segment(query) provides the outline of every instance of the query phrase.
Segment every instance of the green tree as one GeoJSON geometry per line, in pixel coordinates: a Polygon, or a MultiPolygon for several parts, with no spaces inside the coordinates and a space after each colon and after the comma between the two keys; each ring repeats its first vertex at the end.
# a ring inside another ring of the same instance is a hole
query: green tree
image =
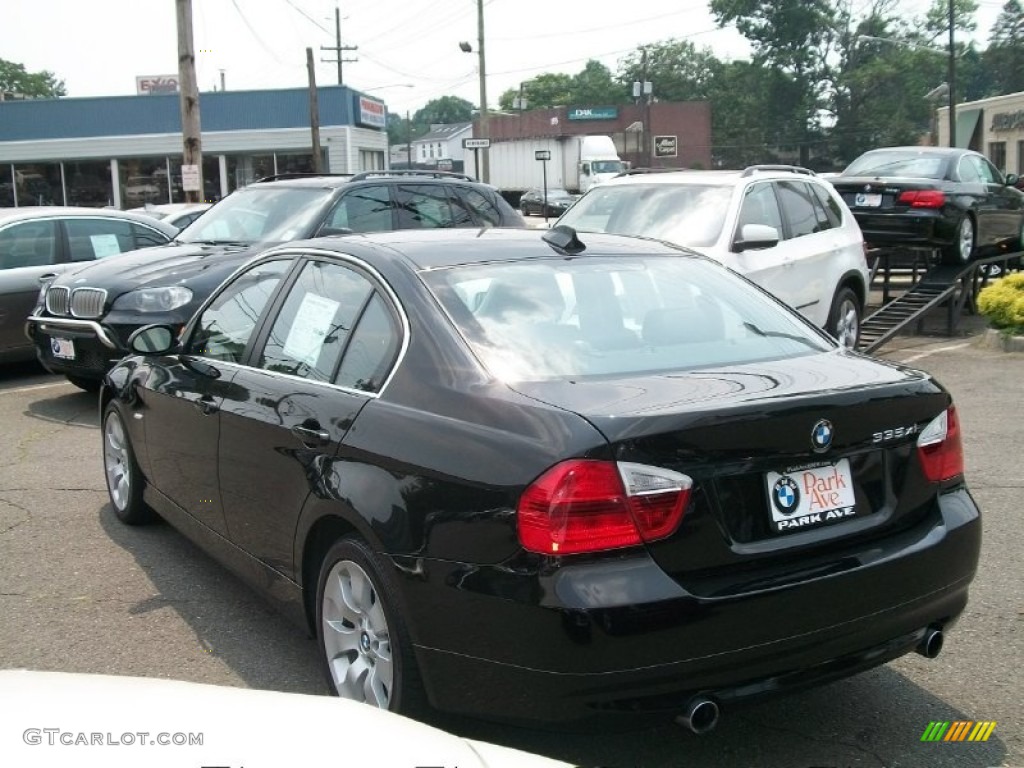
{"type": "Polygon", "coordinates": [[[0,58],[0,92],[12,93],[32,98],[54,98],[67,95],[64,82],[60,80],[50,71],[28,72],[23,65],[0,58]]]}
{"type": "Polygon", "coordinates": [[[1006,94],[1024,91],[1024,8],[1018,0],[1007,0],[990,33],[989,45],[982,57],[984,70],[990,75],[992,95],[1006,94]]]}
{"type": "Polygon", "coordinates": [[[776,72],[776,97],[786,99],[776,103],[776,109],[794,116],[797,122],[792,133],[800,148],[801,162],[808,162],[811,142],[820,129],[819,123],[832,79],[832,72],[828,62],[838,29],[836,5],[828,0],[711,0],[710,8],[720,27],[732,23],[753,45],[754,63],[765,65],[776,72]]]}
{"type": "MultiPolygon", "coordinates": [[[[521,86],[522,95],[526,98],[529,109],[549,108],[559,106],[565,106],[572,103],[573,81],[573,76],[563,73],[544,73],[524,82],[521,86]]],[[[514,99],[520,95],[520,90],[510,89],[504,92],[499,99],[499,108],[506,111],[513,110],[514,99]]]]}
{"type": "Polygon", "coordinates": [[[711,91],[711,84],[716,74],[721,68],[721,62],[715,57],[710,48],[698,48],[688,40],[669,39],[665,41],[641,47],[626,56],[620,63],[617,78],[627,98],[632,98],[632,82],[647,80],[651,82],[655,98],[664,101],[686,101],[707,99],[711,91]]]}
{"type": "Polygon", "coordinates": [[[589,60],[581,71],[573,76],[570,95],[572,104],[576,105],[595,106],[625,103],[629,94],[622,91],[620,84],[614,79],[610,70],[602,63],[596,60],[589,60]]]}
{"type": "MultiPolygon", "coordinates": [[[[448,95],[429,101],[420,109],[415,112],[412,117],[412,136],[414,140],[428,133],[431,125],[466,122],[472,121],[476,109],[472,103],[459,97],[448,95]]],[[[403,136],[402,141],[406,140],[403,136]]]]}

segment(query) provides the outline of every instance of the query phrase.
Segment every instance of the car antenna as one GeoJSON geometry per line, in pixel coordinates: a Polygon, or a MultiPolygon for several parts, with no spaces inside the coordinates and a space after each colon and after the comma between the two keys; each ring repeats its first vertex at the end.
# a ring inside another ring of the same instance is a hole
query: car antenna
{"type": "Polygon", "coordinates": [[[556,250],[567,255],[575,255],[584,251],[586,246],[578,237],[576,230],[570,226],[566,225],[556,225],[542,235],[542,239],[550,245],[556,250]]]}

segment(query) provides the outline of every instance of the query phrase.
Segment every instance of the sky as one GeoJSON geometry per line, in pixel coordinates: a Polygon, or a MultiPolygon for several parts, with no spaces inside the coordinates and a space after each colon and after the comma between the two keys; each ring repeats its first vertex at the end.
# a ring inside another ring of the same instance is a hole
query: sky
{"type": "MultiPolygon", "coordinates": [[[[342,63],[345,84],[383,99],[392,113],[414,112],[432,99],[452,94],[478,105],[477,0],[339,0],[251,0],[192,0],[198,86],[202,92],[220,87],[221,72],[228,90],[306,86],[306,46],[315,50],[317,84],[337,84],[337,64],[319,62],[335,53],[318,49],[335,43],[335,7],[340,9],[343,45],[359,46],[344,56],[358,61],[342,63]],[[459,41],[471,42],[474,53],[461,52],[459,41]]],[[[749,59],[750,47],[734,29],[718,29],[704,0],[484,0],[485,42],[488,106],[494,109],[502,92],[544,72],[578,73],[588,59],[598,59],[615,72],[619,61],[641,45],[680,37],[709,48],[721,59],[749,59]]],[[[0,58],[21,63],[30,71],[49,70],[65,81],[69,97],[135,94],[137,75],[177,74],[175,0],[5,0],[0,27],[0,58]]],[[[979,0],[977,41],[983,46],[1004,0],[979,0]]],[[[923,14],[929,0],[900,0],[897,5],[905,16],[923,14]]]]}

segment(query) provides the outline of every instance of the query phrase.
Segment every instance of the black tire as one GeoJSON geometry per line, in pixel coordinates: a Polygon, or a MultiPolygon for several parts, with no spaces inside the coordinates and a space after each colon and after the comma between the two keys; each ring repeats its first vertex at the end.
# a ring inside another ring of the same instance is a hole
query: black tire
{"type": "Polygon", "coordinates": [[[66,375],[67,380],[75,386],[87,392],[92,393],[98,392],[101,386],[101,381],[70,375],[66,375]]]}
{"type": "Polygon", "coordinates": [[[826,331],[836,339],[843,346],[848,349],[855,349],[859,338],[863,311],[860,301],[854,291],[848,286],[843,286],[838,289],[833,299],[828,318],[826,331]]]}
{"type": "Polygon", "coordinates": [[[144,480],[135,458],[124,421],[115,403],[111,401],[104,410],[101,432],[103,443],[103,455],[104,473],[111,504],[118,519],[125,524],[134,526],[147,524],[156,519],[156,514],[143,501],[144,480]]]}
{"type": "Polygon", "coordinates": [[[331,695],[359,701],[410,717],[421,719],[430,712],[411,641],[402,613],[397,587],[381,557],[362,540],[354,537],[346,537],[337,541],[326,554],[321,564],[316,593],[316,631],[322,665],[331,695]],[[332,583],[331,590],[337,597],[345,593],[343,586],[347,584],[352,602],[339,606],[337,599],[325,600],[329,579],[332,583]],[[346,627],[350,632],[334,634],[330,651],[325,637],[327,621],[346,627]],[[335,675],[345,682],[347,672],[354,670],[348,691],[342,689],[335,675]],[[389,682],[385,665],[378,665],[384,654],[391,658],[389,682]],[[332,616],[325,620],[325,610],[329,605],[332,616]],[[369,684],[371,694],[365,693],[369,684]],[[377,685],[367,682],[372,678],[377,685]]]}
{"type": "Polygon", "coordinates": [[[957,226],[953,242],[942,249],[942,260],[943,264],[960,265],[967,265],[976,255],[976,239],[975,224],[973,218],[968,214],[963,217],[957,226]]]}
{"type": "Polygon", "coordinates": [[[526,217],[530,216],[529,210],[528,206],[524,205],[521,205],[520,211],[523,216],[526,217]]]}

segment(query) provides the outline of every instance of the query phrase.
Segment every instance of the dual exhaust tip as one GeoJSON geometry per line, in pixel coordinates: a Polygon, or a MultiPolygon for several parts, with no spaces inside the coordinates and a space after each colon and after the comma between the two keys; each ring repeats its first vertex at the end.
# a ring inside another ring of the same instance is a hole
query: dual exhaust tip
{"type": "MultiPolygon", "coordinates": [[[[699,735],[707,733],[714,729],[720,719],[720,709],[717,703],[711,699],[703,696],[699,696],[690,700],[686,706],[683,713],[676,717],[676,722],[695,734],[699,735]]],[[[942,650],[944,639],[944,634],[941,628],[929,627],[915,649],[918,654],[930,659],[936,658],[942,650]]]]}

